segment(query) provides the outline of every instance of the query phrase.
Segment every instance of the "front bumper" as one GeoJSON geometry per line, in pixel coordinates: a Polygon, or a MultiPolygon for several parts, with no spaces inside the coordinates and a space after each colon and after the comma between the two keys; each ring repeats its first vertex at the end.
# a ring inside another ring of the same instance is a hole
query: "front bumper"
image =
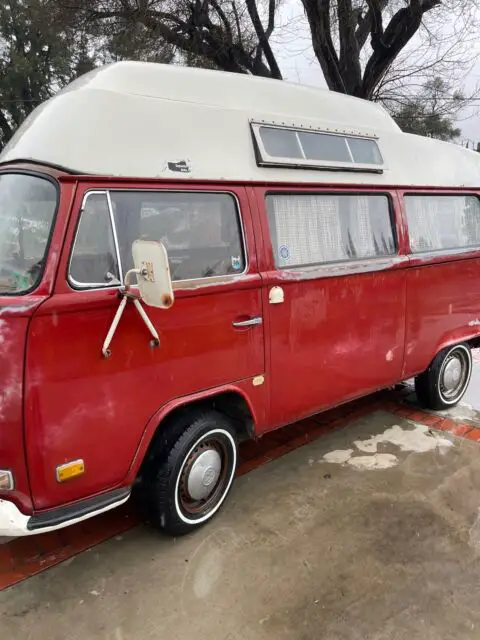
{"type": "Polygon", "coordinates": [[[119,506],[127,501],[131,492],[130,486],[116,490],[66,506],[28,516],[24,514],[11,502],[0,498],[0,537],[17,537],[49,532],[69,526],[119,506]]]}
{"type": "Polygon", "coordinates": [[[29,532],[27,526],[30,517],[23,515],[13,503],[3,499],[0,499],[0,537],[4,536],[13,537],[28,535],[29,532]]]}

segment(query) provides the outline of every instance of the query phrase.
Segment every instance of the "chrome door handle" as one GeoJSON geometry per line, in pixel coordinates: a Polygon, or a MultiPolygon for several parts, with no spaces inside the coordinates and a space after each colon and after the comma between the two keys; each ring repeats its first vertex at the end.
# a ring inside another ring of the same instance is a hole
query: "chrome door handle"
{"type": "Polygon", "coordinates": [[[259,316],[258,317],[254,317],[247,320],[241,321],[234,321],[232,324],[234,327],[239,328],[251,326],[260,325],[263,323],[263,318],[259,316]]]}

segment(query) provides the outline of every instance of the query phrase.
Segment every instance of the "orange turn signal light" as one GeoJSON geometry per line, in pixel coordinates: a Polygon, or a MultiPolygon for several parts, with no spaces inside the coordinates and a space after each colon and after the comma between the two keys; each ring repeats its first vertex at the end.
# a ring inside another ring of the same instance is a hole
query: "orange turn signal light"
{"type": "Polygon", "coordinates": [[[85,470],[84,462],[81,458],[77,460],[73,461],[57,466],[56,471],[56,475],[57,481],[61,483],[69,480],[84,474],[85,470]]]}

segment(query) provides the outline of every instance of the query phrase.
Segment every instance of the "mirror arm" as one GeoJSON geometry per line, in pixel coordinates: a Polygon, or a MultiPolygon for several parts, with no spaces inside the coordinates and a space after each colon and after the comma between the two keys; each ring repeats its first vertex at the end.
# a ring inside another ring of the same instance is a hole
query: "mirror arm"
{"type": "Polygon", "coordinates": [[[133,301],[136,308],[150,332],[153,338],[154,346],[160,346],[160,339],[158,333],[155,328],[142,305],[139,299],[134,299],[133,301]]]}
{"type": "Polygon", "coordinates": [[[125,286],[120,291],[122,299],[113,320],[102,347],[102,354],[107,360],[112,354],[110,347],[113,337],[118,326],[129,298],[132,300],[139,314],[153,337],[152,346],[160,346],[160,339],[158,333],[141,304],[140,298],[129,292],[130,285],[128,281],[132,274],[140,274],[141,270],[134,269],[127,272],[125,279],[125,286]]]}
{"type": "MultiPolygon", "coordinates": [[[[129,294],[130,288],[131,287],[133,283],[129,282],[131,278],[133,275],[137,276],[141,274],[143,270],[137,269],[130,269],[126,274],[124,280],[124,286],[121,290],[122,294],[129,294]]],[[[133,297],[135,296],[130,296],[133,297]]]]}
{"type": "Polygon", "coordinates": [[[124,311],[128,298],[124,296],[121,301],[107,335],[102,348],[102,353],[105,358],[109,358],[112,354],[110,348],[109,348],[115,332],[117,328],[124,311]]]}

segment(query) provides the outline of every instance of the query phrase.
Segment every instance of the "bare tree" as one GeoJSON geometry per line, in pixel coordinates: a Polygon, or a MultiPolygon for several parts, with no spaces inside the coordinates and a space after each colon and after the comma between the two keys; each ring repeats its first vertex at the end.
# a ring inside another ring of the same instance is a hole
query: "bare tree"
{"type": "Polygon", "coordinates": [[[425,83],[439,76],[450,86],[453,72],[465,74],[473,60],[472,38],[477,34],[477,0],[288,0],[257,0],[11,0],[0,8],[0,127],[3,132],[0,146],[33,107],[79,73],[98,63],[127,58],[143,60],[184,63],[278,79],[284,78],[278,59],[285,56],[285,34],[288,28],[290,41],[298,41],[297,25],[285,25],[282,17],[285,8],[298,7],[311,50],[329,88],[335,91],[390,104],[415,95],[425,83]],[[36,77],[41,69],[46,70],[42,77],[36,77]],[[17,18],[12,19],[12,10],[16,10],[17,18]]]}
{"type": "Polygon", "coordinates": [[[158,47],[167,45],[173,48],[177,54],[187,56],[190,63],[201,62],[222,70],[282,79],[282,75],[271,45],[270,39],[275,28],[275,18],[280,0],[182,0],[60,0],[63,10],[82,13],[85,22],[98,34],[102,30],[109,39],[121,37],[122,32],[127,38],[131,30],[151,43],[156,42],[158,47]]]}
{"type": "Polygon", "coordinates": [[[336,24],[332,25],[332,7],[329,0],[302,0],[312,34],[312,45],[330,89],[364,98],[371,99],[377,86],[397,57],[417,33],[421,26],[424,15],[440,4],[440,0],[410,0],[408,4],[393,11],[394,3],[387,0],[368,0],[355,6],[351,0],[337,0],[335,8],[336,24]],[[361,54],[369,39],[370,51],[362,69],[361,54]],[[338,33],[338,46],[335,48],[335,37],[338,33]],[[390,9],[389,20],[384,20],[390,9]]]}
{"type": "MultiPolygon", "coordinates": [[[[460,0],[445,0],[435,10],[425,16],[417,33],[406,48],[399,53],[377,84],[371,99],[382,102],[391,108],[395,104],[399,107],[412,100],[430,83],[441,79],[451,92],[451,98],[455,92],[453,87],[458,87],[471,71],[477,57],[476,44],[479,22],[478,5],[476,1],[460,0]]],[[[465,102],[478,97],[477,88],[465,95],[465,102]]]]}
{"type": "MultiPolygon", "coordinates": [[[[474,0],[296,0],[304,11],[312,47],[328,86],[332,90],[368,99],[381,99],[380,87],[384,90],[402,86],[400,80],[414,70],[418,73],[431,66],[433,75],[442,75],[437,66],[452,67],[471,59],[468,43],[472,33],[474,0]],[[455,28],[456,21],[460,21],[462,29],[455,28]],[[413,51],[415,61],[410,60],[413,51]]],[[[224,70],[282,79],[282,73],[276,57],[272,37],[279,23],[280,1],[274,0],[60,0],[75,10],[80,10],[91,25],[102,25],[111,33],[139,29],[151,41],[166,43],[187,56],[191,64],[197,61],[224,70]]],[[[427,80],[423,77],[417,81],[420,85],[427,80]]]]}

